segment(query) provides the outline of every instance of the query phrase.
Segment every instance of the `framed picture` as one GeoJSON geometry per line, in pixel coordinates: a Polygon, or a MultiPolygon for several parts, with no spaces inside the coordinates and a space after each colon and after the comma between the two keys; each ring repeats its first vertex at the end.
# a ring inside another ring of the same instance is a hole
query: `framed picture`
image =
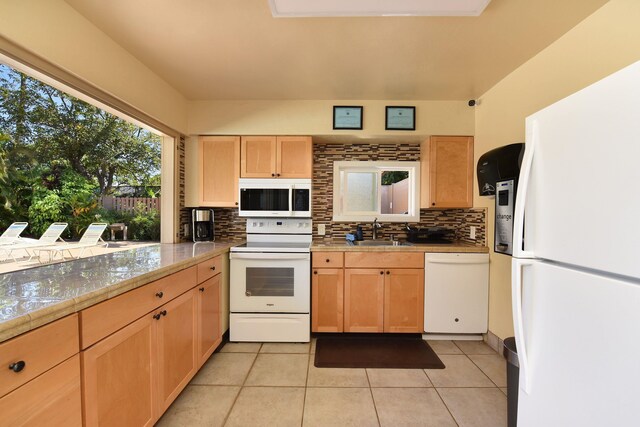
{"type": "Polygon", "coordinates": [[[348,129],[363,130],[363,106],[333,106],[333,130],[348,129]]]}
{"type": "Polygon", "coordinates": [[[415,106],[387,106],[385,113],[385,130],[406,130],[415,131],[415,106]]]}

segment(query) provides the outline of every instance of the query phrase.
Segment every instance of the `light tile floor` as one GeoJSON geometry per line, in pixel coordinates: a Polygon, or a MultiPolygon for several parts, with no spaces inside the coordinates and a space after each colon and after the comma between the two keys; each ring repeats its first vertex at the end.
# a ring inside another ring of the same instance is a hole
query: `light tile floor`
{"type": "Polygon", "coordinates": [[[506,426],[506,368],[504,359],[483,342],[453,341],[428,341],[447,367],[443,370],[345,369],[317,368],[313,366],[315,339],[310,344],[228,343],[207,362],[157,424],[161,426],[339,426],[460,426],[495,427],[506,426]]]}

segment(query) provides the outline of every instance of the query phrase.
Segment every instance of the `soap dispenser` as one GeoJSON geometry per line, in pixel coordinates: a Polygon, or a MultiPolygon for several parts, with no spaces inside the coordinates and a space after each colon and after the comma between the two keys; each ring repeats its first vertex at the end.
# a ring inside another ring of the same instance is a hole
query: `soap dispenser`
{"type": "Polygon", "coordinates": [[[356,240],[358,241],[362,241],[363,239],[363,233],[362,226],[360,225],[357,226],[356,235],[356,240]]]}

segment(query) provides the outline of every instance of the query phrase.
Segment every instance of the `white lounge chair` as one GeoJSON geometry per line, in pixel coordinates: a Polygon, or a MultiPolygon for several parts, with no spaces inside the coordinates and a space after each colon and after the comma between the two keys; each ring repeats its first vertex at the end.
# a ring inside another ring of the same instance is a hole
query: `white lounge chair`
{"type": "Polygon", "coordinates": [[[58,244],[42,248],[34,249],[39,259],[43,251],[49,253],[48,261],[52,261],[59,254],[64,261],[66,251],[71,259],[74,257],[70,250],[77,249],[81,250],[75,258],[77,259],[81,257],[87,249],[91,252],[91,248],[98,246],[108,247],[108,243],[104,241],[101,237],[108,224],[104,223],[92,223],[87,228],[80,239],[77,243],[63,244],[58,244]]]}
{"type": "Polygon", "coordinates": [[[29,239],[20,239],[15,242],[17,243],[1,246],[0,247],[0,252],[5,252],[7,257],[10,257],[17,262],[15,252],[24,251],[29,257],[29,262],[35,255],[37,249],[53,245],[59,240],[63,242],[65,241],[60,237],[69,224],[68,223],[57,222],[51,224],[38,240],[29,239]]]}
{"type": "Polygon", "coordinates": [[[20,234],[25,230],[28,225],[28,222],[13,222],[0,236],[0,245],[7,245],[14,244],[18,241],[20,241],[20,234]]]}

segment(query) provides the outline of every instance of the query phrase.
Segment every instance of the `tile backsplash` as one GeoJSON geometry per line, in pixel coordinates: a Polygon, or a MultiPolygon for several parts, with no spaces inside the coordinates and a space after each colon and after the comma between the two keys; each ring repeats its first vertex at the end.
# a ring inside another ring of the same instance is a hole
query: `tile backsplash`
{"type": "MultiPolygon", "coordinates": [[[[355,231],[358,223],[332,222],[333,186],[333,161],[344,161],[384,160],[391,161],[418,161],[420,157],[420,143],[386,144],[359,144],[313,143],[313,198],[312,202],[314,233],[313,238],[315,242],[327,242],[343,240],[346,233],[355,231]],[[318,224],[324,224],[326,229],[325,237],[317,235],[318,224]]],[[[441,226],[456,229],[456,239],[473,244],[486,245],[486,211],[483,207],[469,209],[448,209],[442,210],[424,209],[420,211],[420,223],[409,223],[415,227],[441,226]],[[476,226],[476,240],[470,239],[470,226],[476,226]]],[[[216,240],[230,240],[243,239],[245,234],[245,219],[238,216],[238,208],[214,208],[215,228],[216,240]]],[[[380,231],[383,238],[394,234],[400,239],[405,238],[404,223],[384,223],[380,231]]],[[[370,238],[372,233],[370,224],[363,224],[364,238],[370,238]]],[[[183,213],[180,217],[189,217],[183,213]]]]}

